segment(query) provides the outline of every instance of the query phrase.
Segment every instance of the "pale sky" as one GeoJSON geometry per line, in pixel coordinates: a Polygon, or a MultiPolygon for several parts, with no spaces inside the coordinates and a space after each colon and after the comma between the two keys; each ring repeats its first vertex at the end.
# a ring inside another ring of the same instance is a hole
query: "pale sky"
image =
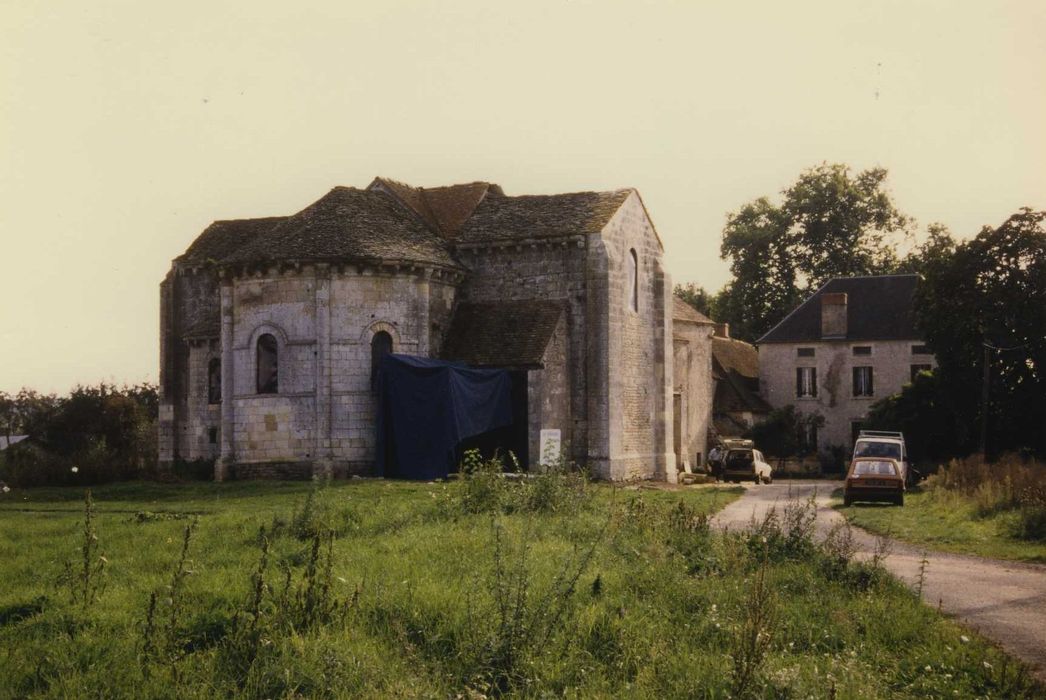
{"type": "Polygon", "coordinates": [[[725,214],[757,196],[777,194],[805,168],[826,161],[888,168],[895,202],[922,225],[939,220],[965,238],[1023,206],[1046,207],[1046,3],[970,1],[682,2],[463,2],[145,2],[0,0],[0,391],[24,386],[63,393],[76,383],[158,379],[158,285],[175,257],[214,219],[294,214],[337,185],[364,187],[378,174],[426,187],[481,179],[499,183],[509,195],[634,187],[640,191],[664,242],[667,265],[675,281],[694,281],[714,291],[729,278],[717,251],[725,214]]]}

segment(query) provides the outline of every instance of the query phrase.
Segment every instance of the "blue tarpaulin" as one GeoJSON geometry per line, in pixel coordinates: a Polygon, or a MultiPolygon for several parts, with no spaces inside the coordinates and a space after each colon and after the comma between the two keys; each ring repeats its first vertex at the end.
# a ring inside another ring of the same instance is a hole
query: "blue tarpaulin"
{"type": "Polygon", "coordinates": [[[381,360],[378,373],[377,451],[376,465],[378,474],[388,477],[427,480],[445,477],[454,468],[455,447],[463,440],[512,423],[511,378],[507,370],[474,369],[458,363],[390,353],[381,360]]]}

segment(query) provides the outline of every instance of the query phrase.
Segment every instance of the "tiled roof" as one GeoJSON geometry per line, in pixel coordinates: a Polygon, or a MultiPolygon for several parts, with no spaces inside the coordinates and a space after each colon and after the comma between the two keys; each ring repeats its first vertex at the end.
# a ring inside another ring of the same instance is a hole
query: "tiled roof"
{"type": "Polygon", "coordinates": [[[462,228],[456,240],[460,242],[479,242],[509,240],[550,238],[572,235],[593,234],[601,231],[633,191],[619,190],[610,192],[586,192],[552,195],[504,196],[489,192],[462,228]]]}
{"type": "Polygon", "coordinates": [[[319,200],[295,215],[288,217],[226,258],[224,262],[231,264],[273,262],[286,260],[305,261],[397,261],[458,267],[445,242],[430,230],[390,195],[380,191],[336,187],[319,200]]]}
{"type": "Polygon", "coordinates": [[[498,185],[482,182],[427,188],[416,187],[384,177],[379,177],[371,184],[371,189],[384,188],[421,217],[432,230],[445,238],[452,239],[459,233],[460,229],[489,191],[499,195],[504,194],[498,185]]]}
{"type": "Polygon", "coordinates": [[[462,361],[470,365],[481,367],[540,367],[546,349],[563,313],[562,303],[543,300],[489,302],[463,302],[456,308],[442,353],[444,359],[462,361]]]}
{"type": "Polygon", "coordinates": [[[858,341],[919,339],[914,320],[914,295],[918,282],[917,275],[885,275],[865,277],[836,278],[829,281],[776,326],[758,340],[757,344],[772,343],[812,342],[821,340],[821,296],[830,293],[845,293],[847,297],[847,333],[845,340],[858,341]]]}
{"type": "Polygon", "coordinates": [[[736,339],[713,336],[712,341],[712,349],[713,357],[725,371],[734,371],[744,377],[758,379],[759,373],[759,361],[757,349],[751,344],[736,339]]]}
{"type": "Polygon", "coordinates": [[[712,371],[715,382],[715,392],[713,400],[714,413],[744,412],[761,413],[768,413],[772,407],[758,394],[759,378],[759,358],[757,349],[752,345],[736,339],[712,336],[712,371]]]}
{"type": "Polygon", "coordinates": [[[714,325],[714,322],[706,316],[695,309],[689,304],[677,296],[673,296],[673,321],[687,321],[700,324],[709,325],[714,325]]]}
{"type": "Polygon", "coordinates": [[[277,224],[283,221],[285,217],[270,217],[266,218],[215,221],[202,232],[181,257],[176,259],[177,262],[189,265],[201,265],[218,263],[261,234],[271,229],[277,224]]]}

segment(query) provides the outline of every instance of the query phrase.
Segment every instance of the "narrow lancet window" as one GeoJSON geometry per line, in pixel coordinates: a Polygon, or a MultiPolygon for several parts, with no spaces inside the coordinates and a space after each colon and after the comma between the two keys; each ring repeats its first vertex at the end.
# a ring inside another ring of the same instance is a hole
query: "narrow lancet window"
{"type": "Polygon", "coordinates": [[[631,311],[638,311],[639,286],[638,275],[638,258],[635,250],[631,249],[628,261],[629,269],[629,300],[631,311]]]}
{"type": "Polygon", "coordinates": [[[270,334],[263,334],[257,340],[257,394],[271,394],[278,393],[278,344],[275,337],[270,334]]]}
{"type": "Polygon", "coordinates": [[[393,341],[391,335],[384,331],[379,331],[373,337],[371,343],[371,386],[372,392],[377,392],[377,384],[378,370],[382,359],[393,351],[393,341]]]}
{"type": "Polygon", "coordinates": [[[208,404],[217,404],[221,403],[221,362],[220,358],[212,358],[208,364],[208,404]]]}

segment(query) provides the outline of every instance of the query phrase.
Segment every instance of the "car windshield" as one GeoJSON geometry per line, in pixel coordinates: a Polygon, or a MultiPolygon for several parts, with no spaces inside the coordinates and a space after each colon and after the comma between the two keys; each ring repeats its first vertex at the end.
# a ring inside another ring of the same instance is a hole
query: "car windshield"
{"type": "Polygon", "coordinates": [[[753,463],[753,453],[749,450],[731,450],[726,457],[727,464],[732,465],[747,465],[753,463]]]}
{"type": "Polygon", "coordinates": [[[901,460],[901,447],[898,443],[888,442],[866,441],[858,441],[855,451],[855,457],[882,457],[901,460]]]}
{"type": "Polygon", "coordinates": [[[887,476],[896,476],[896,470],[893,462],[887,461],[862,460],[857,462],[854,467],[853,474],[856,476],[866,475],[887,476]]]}

